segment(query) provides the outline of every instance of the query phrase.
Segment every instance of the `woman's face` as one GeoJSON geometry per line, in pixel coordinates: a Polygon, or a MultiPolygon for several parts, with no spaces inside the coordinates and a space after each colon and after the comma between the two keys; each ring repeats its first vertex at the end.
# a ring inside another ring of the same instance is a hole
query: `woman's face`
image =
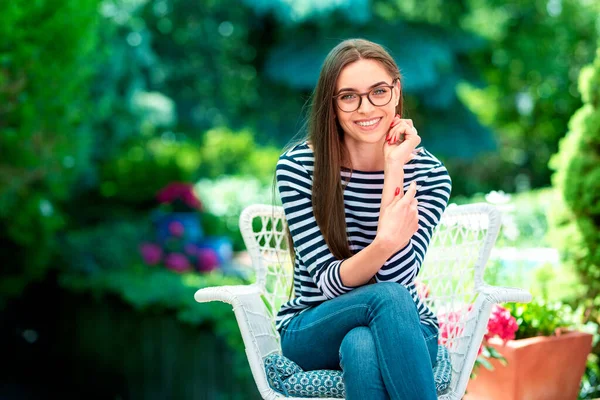
{"type": "Polygon", "coordinates": [[[337,118],[345,134],[344,139],[346,145],[381,143],[388,132],[396,112],[396,105],[399,99],[399,81],[394,82],[394,87],[391,94],[391,100],[384,106],[375,106],[368,100],[367,95],[363,95],[358,109],[351,112],[343,112],[338,105],[341,104],[346,110],[351,109],[353,96],[344,96],[351,93],[363,93],[368,92],[381,86],[381,90],[373,92],[372,99],[377,103],[382,103],[387,99],[385,90],[390,90],[384,85],[391,85],[393,78],[377,60],[361,59],[344,67],[337,80],[335,95],[344,94],[335,100],[334,105],[337,118]]]}

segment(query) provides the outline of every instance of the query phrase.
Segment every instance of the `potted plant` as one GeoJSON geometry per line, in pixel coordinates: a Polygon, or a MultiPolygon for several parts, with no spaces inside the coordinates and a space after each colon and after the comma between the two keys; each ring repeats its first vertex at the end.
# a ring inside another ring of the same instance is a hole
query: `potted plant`
{"type": "MultiPolygon", "coordinates": [[[[568,307],[561,304],[552,304],[533,302],[526,304],[509,304],[507,309],[515,320],[518,326],[513,339],[486,336],[483,346],[491,356],[483,362],[492,368],[478,369],[469,383],[465,400],[493,400],[497,399],[508,400],[530,399],[557,400],[577,399],[582,377],[585,370],[587,357],[591,350],[592,335],[572,329],[574,325],[569,322],[568,307]]],[[[490,322],[493,329],[497,331],[510,331],[511,318],[495,318],[493,312],[490,322]]]]}

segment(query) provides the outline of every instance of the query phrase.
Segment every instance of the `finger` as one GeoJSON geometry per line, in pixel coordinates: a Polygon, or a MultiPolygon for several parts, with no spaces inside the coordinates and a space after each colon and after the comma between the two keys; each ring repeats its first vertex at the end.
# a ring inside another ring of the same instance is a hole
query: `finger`
{"type": "Polygon", "coordinates": [[[412,119],[403,119],[403,121],[404,121],[412,128],[414,128],[414,125],[412,119]]]}
{"type": "Polygon", "coordinates": [[[389,205],[393,205],[399,202],[404,196],[403,190],[402,187],[396,187],[393,200],[392,201],[389,205]]]}
{"type": "Polygon", "coordinates": [[[408,130],[409,131],[411,128],[405,122],[401,122],[393,127],[390,131],[390,133],[394,137],[390,139],[390,144],[394,144],[398,142],[398,140],[404,140],[402,139],[408,130]]]}
{"type": "Polygon", "coordinates": [[[416,194],[416,181],[412,181],[407,191],[404,196],[403,200],[410,203],[414,198],[416,194]]]}

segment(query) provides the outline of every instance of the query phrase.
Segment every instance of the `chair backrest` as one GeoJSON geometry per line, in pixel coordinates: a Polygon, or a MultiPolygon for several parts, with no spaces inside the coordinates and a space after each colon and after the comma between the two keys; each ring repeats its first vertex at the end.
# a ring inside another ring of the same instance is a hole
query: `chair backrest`
{"type": "MultiPolygon", "coordinates": [[[[500,213],[495,207],[484,203],[465,205],[449,205],[434,233],[421,270],[418,279],[424,302],[436,312],[441,326],[440,340],[450,351],[454,373],[451,388],[455,389],[463,369],[467,347],[472,344],[471,338],[477,318],[476,312],[470,312],[477,300],[476,288],[484,284],[483,279],[484,268],[497,237],[500,226],[500,213]]],[[[272,324],[281,305],[289,299],[293,275],[293,268],[287,245],[287,227],[282,206],[252,205],[243,210],[240,220],[240,228],[256,274],[256,284],[262,288],[266,312],[272,324]]],[[[271,342],[264,349],[280,348],[279,336],[275,330],[272,335],[263,339],[271,342]]],[[[260,354],[264,358],[269,354],[260,354]]]]}
{"type": "Polygon", "coordinates": [[[465,205],[450,205],[446,210],[433,236],[421,270],[417,279],[425,302],[437,315],[440,326],[440,342],[449,349],[453,369],[451,389],[456,390],[459,381],[465,382],[464,374],[470,375],[474,360],[470,360],[471,364],[465,366],[467,351],[474,346],[478,348],[482,339],[475,336],[475,325],[480,317],[486,319],[479,313],[481,309],[477,289],[484,285],[484,269],[497,238],[501,224],[501,213],[493,206],[486,203],[465,205]]]}
{"type": "MultiPolygon", "coordinates": [[[[276,315],[281,305],[289,300],[291,287],[293,280],[293,267],[287,244],[287,225],[282,207],[256,204],[245,208],[240,216],[240,229],[253,266],[255,270],[256,280],[255,284],[261,288],[267,315],[273,327],[276,315]]],[[[272,338],[266,338],[262,340],[275,340],[280,351],[279,334],[274,330],[272,338]]],[[[263,347],[271,350],[272,342],[263,347]]],[[[264,358],[269,354],[260,354],[264,358]]]]}

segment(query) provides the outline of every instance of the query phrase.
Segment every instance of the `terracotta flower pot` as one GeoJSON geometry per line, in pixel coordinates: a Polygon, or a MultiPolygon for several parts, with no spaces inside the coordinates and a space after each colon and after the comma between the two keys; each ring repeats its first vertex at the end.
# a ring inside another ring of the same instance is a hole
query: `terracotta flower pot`
{"type": "Polygon", "coordinates": [[[509,341],[504,346],[500,339],[493,339],[488,342],[507,359],[507,366],[502,365],[496,360],[490,360],[495,370],[490,371],[483,367],[479,368],[476,377],[469,382],[464,400],[564,400],[577,399],[581,380],[585,370],[587,357],[591,350],[592,342],[592,334],[574,331],[561,334],[560,336],[545,336],[509,341]]]}

